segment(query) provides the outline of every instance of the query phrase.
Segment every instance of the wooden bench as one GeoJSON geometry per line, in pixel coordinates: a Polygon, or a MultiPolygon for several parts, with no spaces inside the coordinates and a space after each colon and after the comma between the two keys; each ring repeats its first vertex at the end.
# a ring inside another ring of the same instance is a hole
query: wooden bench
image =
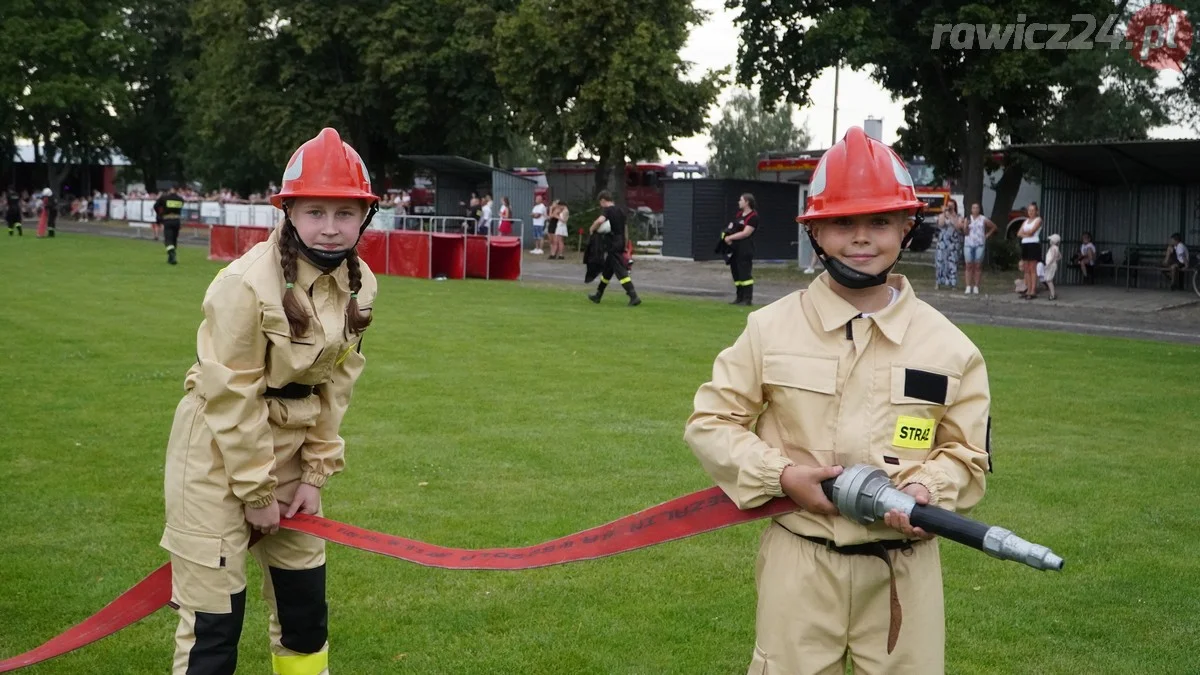
{"type": "MultiPolygon", "coordinates": [[[[1125,259],[1122,265],[1125,271],[1127,288],[1138,287],[1140,272],[1153,272],[1155,276],[1155,288],[1163,288],[1170,278],[1164,273],[1163,260],[1166,255],[1167,245],[1132,244],[1127,246],[1125,259]]],[[[1188,264],[1180,272],[1182,277],[1181,282],[1184,287],[1196,286],[1195,276],[1200,266],[1197,252],[1190,252],[1188,264]]]]}

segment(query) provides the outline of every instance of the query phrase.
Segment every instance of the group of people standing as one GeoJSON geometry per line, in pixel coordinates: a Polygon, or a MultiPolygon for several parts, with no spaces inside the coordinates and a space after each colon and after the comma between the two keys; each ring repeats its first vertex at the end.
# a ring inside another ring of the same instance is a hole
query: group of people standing
{"type": "MultiPolygon", "coordinates": [[[[36,203],[39,219],[37,236],[41,238],[46,237],[54,237],[58,212],[58,204],[51,189],[47,187],[32,200],[36,203]]],[[[10,186],[5,195],[5,219],[8,229],[9,236],[23,236],[23,199],[14,186],[10,186]]]]}
{"type": "Polygon", "coordinates": [[[969,217],[963,217],[958,212],[957,202],[950,199],[936,221],[938,232],[935,254],[935,289],[957,287],[959,255],[961,250],[965,276],[965,294],[978,294],[982,276],[982,263],[987,241],[999,229],[991,220],[984,216],[979,202],[972,204],[969,217]]]}
{"type": "Polygon", "coordinates": [[[533,229],[534,247],[530,253],[537,255],[544,254],[543,245],[549,238],[550,248],[548,259],[564,259],[565,241],[568,235],[567,225],[569,217],[569,209],[565,203],[556,199],[547,207],[541,194],[537,194],[535,198],[535,204],[531,214],[533,229]]]}

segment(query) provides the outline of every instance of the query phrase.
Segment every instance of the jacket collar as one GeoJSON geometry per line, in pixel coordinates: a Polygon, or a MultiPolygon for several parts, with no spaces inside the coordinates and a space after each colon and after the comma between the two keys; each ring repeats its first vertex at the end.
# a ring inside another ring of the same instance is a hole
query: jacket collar
{"type": "MultiPolygon", "coordinates": [[[[899,291],[899,296],[894,303],[874,314],[870,317],[888,340],[899,345],[911,321],[917,300],[909,282],[903,275],[891,274],[886,284],[899,291]]],[[[859,310],[835,293],[830,286],[828,273],[822,273],[809,286],[806,293],[820,321],[822,330],[829,332],[844,329],[845,325],[860,314],[859,310]]]]}

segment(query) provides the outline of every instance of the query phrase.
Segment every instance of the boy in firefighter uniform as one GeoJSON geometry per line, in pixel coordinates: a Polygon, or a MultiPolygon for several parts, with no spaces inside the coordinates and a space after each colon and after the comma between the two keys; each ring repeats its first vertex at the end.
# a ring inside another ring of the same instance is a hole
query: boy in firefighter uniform
{"type": "Polygon", "coordinates": [[[615,275],[628,296],[628,306],[638,306],[642,302],[634,287],[628,264],[625,257],[627,236],[625,214],[612,200],[611,194],[605,190],[597,195],[602,211],[590,227],[589,236],[600,234],[600,245],[603,251],[604,260],[601,266],[601,279],[595,292],[587,297],[593,302],[599,304],[608,285],[615,275]]]}
{"type": "Polygon", "coordinates": [[[705,469],[740,508],[752,508],[785,494],[797,503],[797,510],[775,518],[763,533],[756,569],[758,598],[756,639],[749,674],[840,675],[849,660],[860,675],[944,672],[943,590],[937,542],[896,511],[868,527],[840,516],[821,491],[820,481],[837,476],[845,466],[864,463],[885,469],[896,485],[921,503],[961,512],[974,506],[983,496],[987,471],[990,397],[985,363],[977,347],[940,313],[917,298],[905,276],[889,274],[909,240],[920,209],[909,173],[892,150],[855,127],[823,157],[815,171],[803,221],[826,270],[807,288],[751,313],[743,334],[715,360],[712,380],[699,388],[684,436],[705,469]]]}
{"type": "Polygon", "coordinates": [[[321,513],[320,488],[343,467],[344,443],[338,432],[364,361],[360,348],[377,289],[376,280],[354,248],[378,207],[360,155],[328,128],[294,152],[273,203],[286,217],[270,236],[220,272],[206,291],[197,339],[197,363],[186,373],[185,394],[177,409],[167,450],[165,483],[166,527],[160,544],[172,554],[172,601],[179,614],[173,674],[209,675],[234,673],[246,599],[245,565],[248,549],[264,569],[263,594],[271,609],[270,630],[273,672],[279,675],[317,675],[327,672],[328,655],[324,541],[307,535],[279,529],[280,518],[300,513],[321,513]],[[250,551],[251,528],[266,535],[250,551]]]}
{"type": "Polygon", "coordinates": [[[177,256],[176,252],[178,236],[181,228],[182,213],[185,203],[183,198],[178,194],[177,190],[172,190],[161,195],[156,201],[153,208],[159,225],[163,228],[164,243],[167,254],[167,262],[172,265],[177,264],[177,256]]]}

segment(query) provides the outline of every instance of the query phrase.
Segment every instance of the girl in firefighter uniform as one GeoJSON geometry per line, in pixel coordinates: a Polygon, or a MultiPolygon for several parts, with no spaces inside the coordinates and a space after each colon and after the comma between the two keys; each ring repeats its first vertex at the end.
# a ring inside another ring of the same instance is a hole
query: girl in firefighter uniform
{"type": "Polygon", "coordinates": [[[173,674],[210,675],[234,673],[246,601],[246,557],[251,552],[263,569],[263,595],[269,605],[272,666],[276,675],[319,675],[328,671],[328,647],[324,541],[278,527],[279,520],[300,513],[321,513],[320,490],[343,466],[344,443],[338,432],[365,361],[360,348],[378,286],[372,274],[353,248],[378,207],[361,157],[331,129],[325,129],[294,152],[272,203],[284,211],[285,220],[270,236],[220,272],[206,291],[197,339],[197,361],[185,375],[186,394],[178,405],[167,449],[165,487],[166,527],[160,544],[172,554],[172,605],[179,613],[173,674]],[[251,529],[267,535],[250,549],[251,529]]]}
{"type": "Polygon", "coordinates": [[[921,502],[956,511],[968,510],[982,499],[988,469],[989,387],[985,363],[977,347],[940,313],[916,297],[906,277],[891,274],[921,209],[907,170],[893,151],[855,127],[819,161],[803,221],[826,270],[810,286],[750,314],[744,332],[715,361],[711,381],[699,388],[684,436],[706,471],[740,508],[752,508],[785,494],[796,502],[797,510],[775,518],[763,533],[756,568],[758,599],[756,639],[749,674],[841,675],[849,662],[860,675],[944,672],[943,590],[937,542],[896,511],[867,527],[840,516],[822,492],[819,483],[858,463],[884,468],[897,487],[921,502]]]}
{"type": "Polygon", "coordinates": [[[730,267],[737,298],[730,304],[752,305],[754,279],[753,278],[754,235],[759,223],[755,200],[752,194],[746,193],[739,196],[738,211],[721,236],[721,243],[725,253],[726,262],[730,267]]]}

